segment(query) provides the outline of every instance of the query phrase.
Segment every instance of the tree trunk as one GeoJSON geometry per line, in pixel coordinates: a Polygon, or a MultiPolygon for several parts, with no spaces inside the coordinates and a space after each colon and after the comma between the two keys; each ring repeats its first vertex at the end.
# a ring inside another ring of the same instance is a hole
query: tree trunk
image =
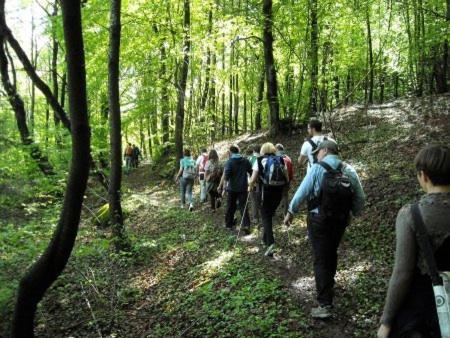
{"type": "Polygon", "coordinates": [[[163,133],[162,140],[163,144],[169,142],[169,114],[170,116],[169,107],[169,99],[167,83],[169,82],[167,78],[167,57],[166,52],[165,41],[163,41],[161,47],[160,51],[161,55],[161,62],[160,79],[162,79],[161,96],[162,121],[162,129],[163,133]]]}
{"type": "Polygon", "coordinates": [[[184,114],[185,92],[186,88],[186,84],[189,66],[190,48],[190,0],[184,0],[184,14],[183,27],[184,31],[183,52],[183,62],[181,68],[180,77],[178,83],[178,98],[176,118],[175,129],[175,146],[176,150],[177,162],[182,158],[183,152],[183,136],[184,114]]]}
{"type": "Polygon", "coordinates": [[[262,108],[264,92],[265,80],[265,68],[263,68],[261,74],[258,87],[258,91],[257,104],[255,116],[255,130],[260,130],[262,127],[262,108]]]}
{"type": "Polygon", "coordinates": [[[272,6],[272,0],[263,0],[263,6],[264,24],[263,33],[264,49],[265,67],[267,87],[267,98],[269,106],[269,119],[270,123],[269,132],[270,135],[275,135],[278,133],[279,125],[279,106],[278,93],[277,76],[274,62],[273,49],[273,40],[272,27],[273,23],[272,6]]]}
{"type": "Polygon", "coordinates": [[[237,136],[239,133],[239,76],[237,73],[234,77],[234,132],[237,136]]]}
{"type": "Polygon", "coordinates": [[[229,109],[228,128],[228,134],[231,135],[233,134],[233,89],[234,85],[233,76],[231,72],[229,82],[229,109]]]}
{"type": "Polygon", "coordinates": [[[111,168],[109,189],[108,193],[109,199],[109,203],[110,219],[115,240],[114,243],[117,251],[126,248],[126,240],[124,230],[123,217],[120,194],[122,174],[122,154],[121,131],[120,92],[119,91],[120,57],[121,21],[121,0],[111,0],[110,5],[110,21],[109,44],[108,75],[108,93],[110,136],[110,164],[111,168]]]}
{"type": "MultiPolygon", "coordinates": [[[[66,42],[67,64],[69,88],[69,103],[71,116],[72,134],[72,154],[71,167],[68,179],[63,206],[59,222],[49,245],[41,257],[34,263],[20,282],[12,327],[12,337],[34,337],[33,329],[35,313],[39,302],[47,290],[59,276],[65,267],[71,254],[77,234],[83,200],[89,172],[90,155],[90,129],[87,112],[85,68],[84,52],[81,23],[81,6],[80,1],[70,0],[61,0],[64,34],[66,42]]],[[[3,5],[5,0],[0,0],[3,5]]]]}
{"type": "Polygon", "coordinates": [[[373,55],[372,38],[371,31],[369,7],[367,7],[366,12],[366,18],[368,46],[368,65],[369,71],[368,92],[368,103],[371,104],[373,103],[374,81],[374,66],[373,55]]]}
{"type": "MultiPolygon", "coordinates": [[[[200,111],[202,111],[205,109],[209,90],[210,82],[211,57],[211,51],[209,47],[207,49],[207,56],[205,74],[205,84],[203,92],[201,99],[200,107],[200,111]]],[[[212,31],[212,9],[209,10],[208,19],[208,36],[210,36],[212,31]]]]}
{"type": "Polygon", "coordinates": [[[216,82],[215,78],[216,66],[217,62],[215,53],[213,53],[212,56],[212,68],[213,70],[211,78],[210,98],[209,102],[210,108],[211,113],[212,111],[212,119],[211,138],[211,142],[214,143],[216,136],[217,117],[216,96],[216,82]]]}
{"type": "Polygon", "coordinates": [[[6,24],[4,12],[0,18],[0,30],[2,30],[6,39],[11,47],[12,47],[23,66],[28,75],[34,84],[43,94],[46,98],[56,114],[66,128],[70,130],[70,122],[65,111],[62,108],[59,103],[57,98],[52,94],[52,92],[48,86],[37,74],[32,64],[25,53],[17,40],[16,40],[11,31],[6,24]]]}
{"type": "MultiPolygon", "coordinates": [[[[58,3],[56,0],[53,5],[52,20],[52,49],[51,70],[51,74],[53,89],[53,95],[57,100],[59,96],[58,91],[58,75],[57,71],[58,53],[58,42],[56,38],[56,27],[54,27],[54,21],[58,14],[58,3]]],[[[55,126],[58,126],[60,123],[60,119],[55,112],[54,117],[55,126]]],[[[34,64],[34,70],[36,68],[34,64]]]]}
{"type": "Polygon", "coordinates": [[[310,95],[310,112],[312,116],[316,116],[317,111],[318,95],[318,36],[319,34],[318,29],[318,25],[317,0],[310,0],[311,38],[311,55],[310,53],[311,65],[310,80],[311,84],[310,95]]]}
{"type": "MultiPolygon", "coordinates": [[[[26,112],[24,102],[17,92],[15,87],[10,81],[8,69],[8,60],[5,51],[5,38],[0,32],[0,73],[3,86],[7,94],[7,97],[15,114],[18,128],[23,145],[28,146],[30,151],[30,154],[37,164],[40,170],[46,175],[50,175],[54,174],[53,169],[49,162],[47,157],[42,153],[30,134],[27,124],[26,117],[26,112]]],[[[4,0],[0,0],[0,11],[4,12],[4,0]]]]}

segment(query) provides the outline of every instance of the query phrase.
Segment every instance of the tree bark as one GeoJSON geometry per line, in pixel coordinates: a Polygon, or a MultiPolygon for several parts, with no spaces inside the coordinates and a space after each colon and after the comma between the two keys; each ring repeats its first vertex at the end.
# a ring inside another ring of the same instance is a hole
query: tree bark
{"type": "Polygon", "coordinates": [[[109,197],[109,203],[110,219],[115,240],[114,243],[117,251],[126,248],[126,240],[124,232],[123,216],[120,196],[122,173],[122,156],[120,99],[119,86],[120,62],[121,17],[121,0],[111,0],[110,5],[110,23],[109,42],[108,79],[108,95],[110,135],[110,166],[111,168],[109,189],[108,193],[109,197]]]}
{"type": "MultiPolygon", "coordinates": [[[[200,110],[202,111],[205,109],[210,85],[210,81],[211,59],[211,51],[209,47],[207,49],[207,56],[205,74],[205,84],[203,92],[201,99],[200,110]]],[[[212,32],[212,27],[213,23],[212,16],[212,9],[210,9],[208,15],[208,36],[210,36],[212,32]]]]}
{"type": "Polygon", "coordinates": [[[175,144],[177,160],[181,159],[183,152],[183,136],[184,114],[185,92],[186,88],[186,84],[189,66],[190,55],[190,47],[191,43],[190,38],[190,0],[184,0],[184,14],[183,27],[184,31],[183,52],[183,62],[181,68],[180,77],[178,83],[178,100],[176,113],[175,134],[175,144]]]}
{"type": "MultiPolygon", "coordinates": [[[[90,130],[87,109],[85,67],[84,50],[81,23],[81,8],[79,0],[61,0],[64,33],[66,44],[68,78],[69,86],[69,104],[71,116],[72,134],[72,154],[71,167],[68,179],[63,206],[59,222],[49,245],[42,256],[32,266],[20,282],[12,327],[12,337],[34,337],[33,327],[35,314],[37,306],[47,290],[59,276],[65,267],[71,254],[77,234],[83,200],[89,172],[90,146],[90,130]]],[[[4,0],[0,1],[4,6],[4,0]]]]}
{"type": "Polygon", "coordinates": [[[270,123],[269,132],[270,135],[277,135],[279,128],[279,108],[278,91],[277,76],[274,62],[273,49],[273,40],[272,27],[273,23],[272,6],[272,0],[264,0],[263,4],[264,26],[263,31],[264,51],[265,67],[267,87],[267,98],[269,106],[269,119],[270,123]]]}
{"type": "Polygon", "coordinates": [[[256,109],[255,118],[255,130],[260,130],[262,127],[262,108],[264,92],[265,82],[265,68],[263,68],[261,74],[258,87],[257,105],[256,109]]]}
{"type": "Polygon", "coordinates": [[[374,81],[374,64],[373,55],[372,38],[370,20],[370,14],[369,5],[368,3],[366,10],[366,20],[367,32],[368,54],[368,65],[369,71],[368,92],[368,103],[371,104],[373,103],[374,81]]]}

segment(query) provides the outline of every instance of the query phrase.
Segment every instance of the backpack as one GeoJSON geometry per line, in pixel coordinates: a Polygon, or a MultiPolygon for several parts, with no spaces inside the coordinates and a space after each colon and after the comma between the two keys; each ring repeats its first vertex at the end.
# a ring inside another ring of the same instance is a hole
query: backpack
{"type": "Polygon", "coordinates": [[[318,207],[320,214],[328,218],[337,219],[342,219],[347,218],[351,210],[354,191],[349,176],[343,172],[343,162],[340,163],[337,169],[333,169],[330,165],[322,161],[317,163],[322,166],[326,171],[324,174],[322,182],[319,196],[309,203],[308,209],[312,210],[318,207]]]}
{"type": "Polygon", "coordinates": [[[194,179],[196,175],[195,161],[191,158],[190,159],[184,158],[182,161],[183,172],[182,177],[186,179],[194,179]]]}
{"type": "Polygon", "coordinates": [[[420,211],[418,203],[414,203],[411,210],[412,211],[416,241],[425,259],[425,262],[432,282],[439,325],[442,338],[450,338],[450,272],[438,272],[437,265],[434,256],[434,252],[420,211]]]}
{"type": "MultiPolygon", "coordinates": [[[[324,135],[323,141],[319,142],[319,141],[316,143],[310,139],[307,140],[310,144],[312,148],[311,153],[315,151],[321,142],[322,142],[329,139],[325,136],[324,135]]],[[[313,153],[315,154],[312,154],[313,159],[313,163],[311,163],[311,165],[318,162],[317,155],[317,153],[313,153]]]]}
{"type": "MultiPolygon", "coordinates": [[[[282,157],[276,156],[271,155],[271,156],[266,157],[267,160],[263,169],[263,173],[262,178],[263,184],[267,186],[283,186],[288,183],[288,179],[285,167],[282,161],[282,157]]],[[[262,165],[262,158],[261,163],[262,165]]]]}
{"type": "Polygon", "coordinates": [[[282,156],[287,169],[289,180],[289,181],[293,181],[292,180],[294,176],[294,170],[292,160],[286,155],[284,155],[282,156]]]}

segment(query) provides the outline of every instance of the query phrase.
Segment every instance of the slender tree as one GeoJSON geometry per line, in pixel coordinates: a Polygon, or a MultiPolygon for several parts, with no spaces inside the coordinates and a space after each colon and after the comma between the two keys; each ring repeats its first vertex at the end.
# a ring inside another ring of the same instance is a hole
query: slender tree
{"type": "MultiPolygon", "coordinates": [[[[63,207],[58,224],[51,241],[44,253],[30,268],[20,282],[15,309],[12,330],[12,337],[34,337],[33,329],[35,314],[38,304],[47,290],[59,276],[65,267],[71,254],[77,234],[83,200],[89,172],[90,146],[90,128],[88,118],[87,107],[84,49],[81,22],[81,5],[79,0],[61,0],[64,35],[66,44],[68,80],[69,88],[69,105],[72,129],[72,154],[71,167],[66,188],[63,207]]],[[[0,0],[1,8],[4,8],[4,0],[0,0]]]]}
{"type": "Polygon", "coordinates": [[[120,55],[121,23],[121,0],[111,0],[110,4],[110,25],[109,42],[108,79],[108,95],[110,135],[110,164],[111,168],[109,189],[108,193],[109,197],[109,202],[110,218],[115,239],[115,245],[117,250],[123,249],[126,245],[120,194],[122,174],[122,159],[121,126],[120,98],[119,89],[119,75],[120,71],[119,67],[120,55]]]}
{"type": "Polygon", "coordinates": [[[178,92],[178,100],[176,113],[175,128],[175,146],[176,150],[177,160],[182,157],[183,149],[183,137],[184,115],[184,111],[185,95],[187,78],[189,66],[190,50],[191,43],[190,40],[190,0],[184,0],[184,13],[183,28],[184,32],[183,53],[183,61],[181,66],[181,70],[177,86],[178,92]]]}
{"type": "Polygon", "coordinates": [[[310,102],[309,106],[311,115],[315,116],[317,112],[318,100],[318,40],[319,32],[318,25],[317,0],[309,0],[310,12],[311,38],[310,63],[311,61],[310,80],[310,102]]]}

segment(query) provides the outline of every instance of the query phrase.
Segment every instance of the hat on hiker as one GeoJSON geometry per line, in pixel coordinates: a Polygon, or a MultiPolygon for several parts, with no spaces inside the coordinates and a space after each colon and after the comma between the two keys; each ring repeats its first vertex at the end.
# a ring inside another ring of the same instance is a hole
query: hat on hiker
{"type": "Polygon", "coordinates": [[[328,149],[337,154],[339,152],[338,147],[336,142],[329,140],[323,140],[312,153],[313,154],[317,153],[319,150],[324,149],[328,149]]]}

